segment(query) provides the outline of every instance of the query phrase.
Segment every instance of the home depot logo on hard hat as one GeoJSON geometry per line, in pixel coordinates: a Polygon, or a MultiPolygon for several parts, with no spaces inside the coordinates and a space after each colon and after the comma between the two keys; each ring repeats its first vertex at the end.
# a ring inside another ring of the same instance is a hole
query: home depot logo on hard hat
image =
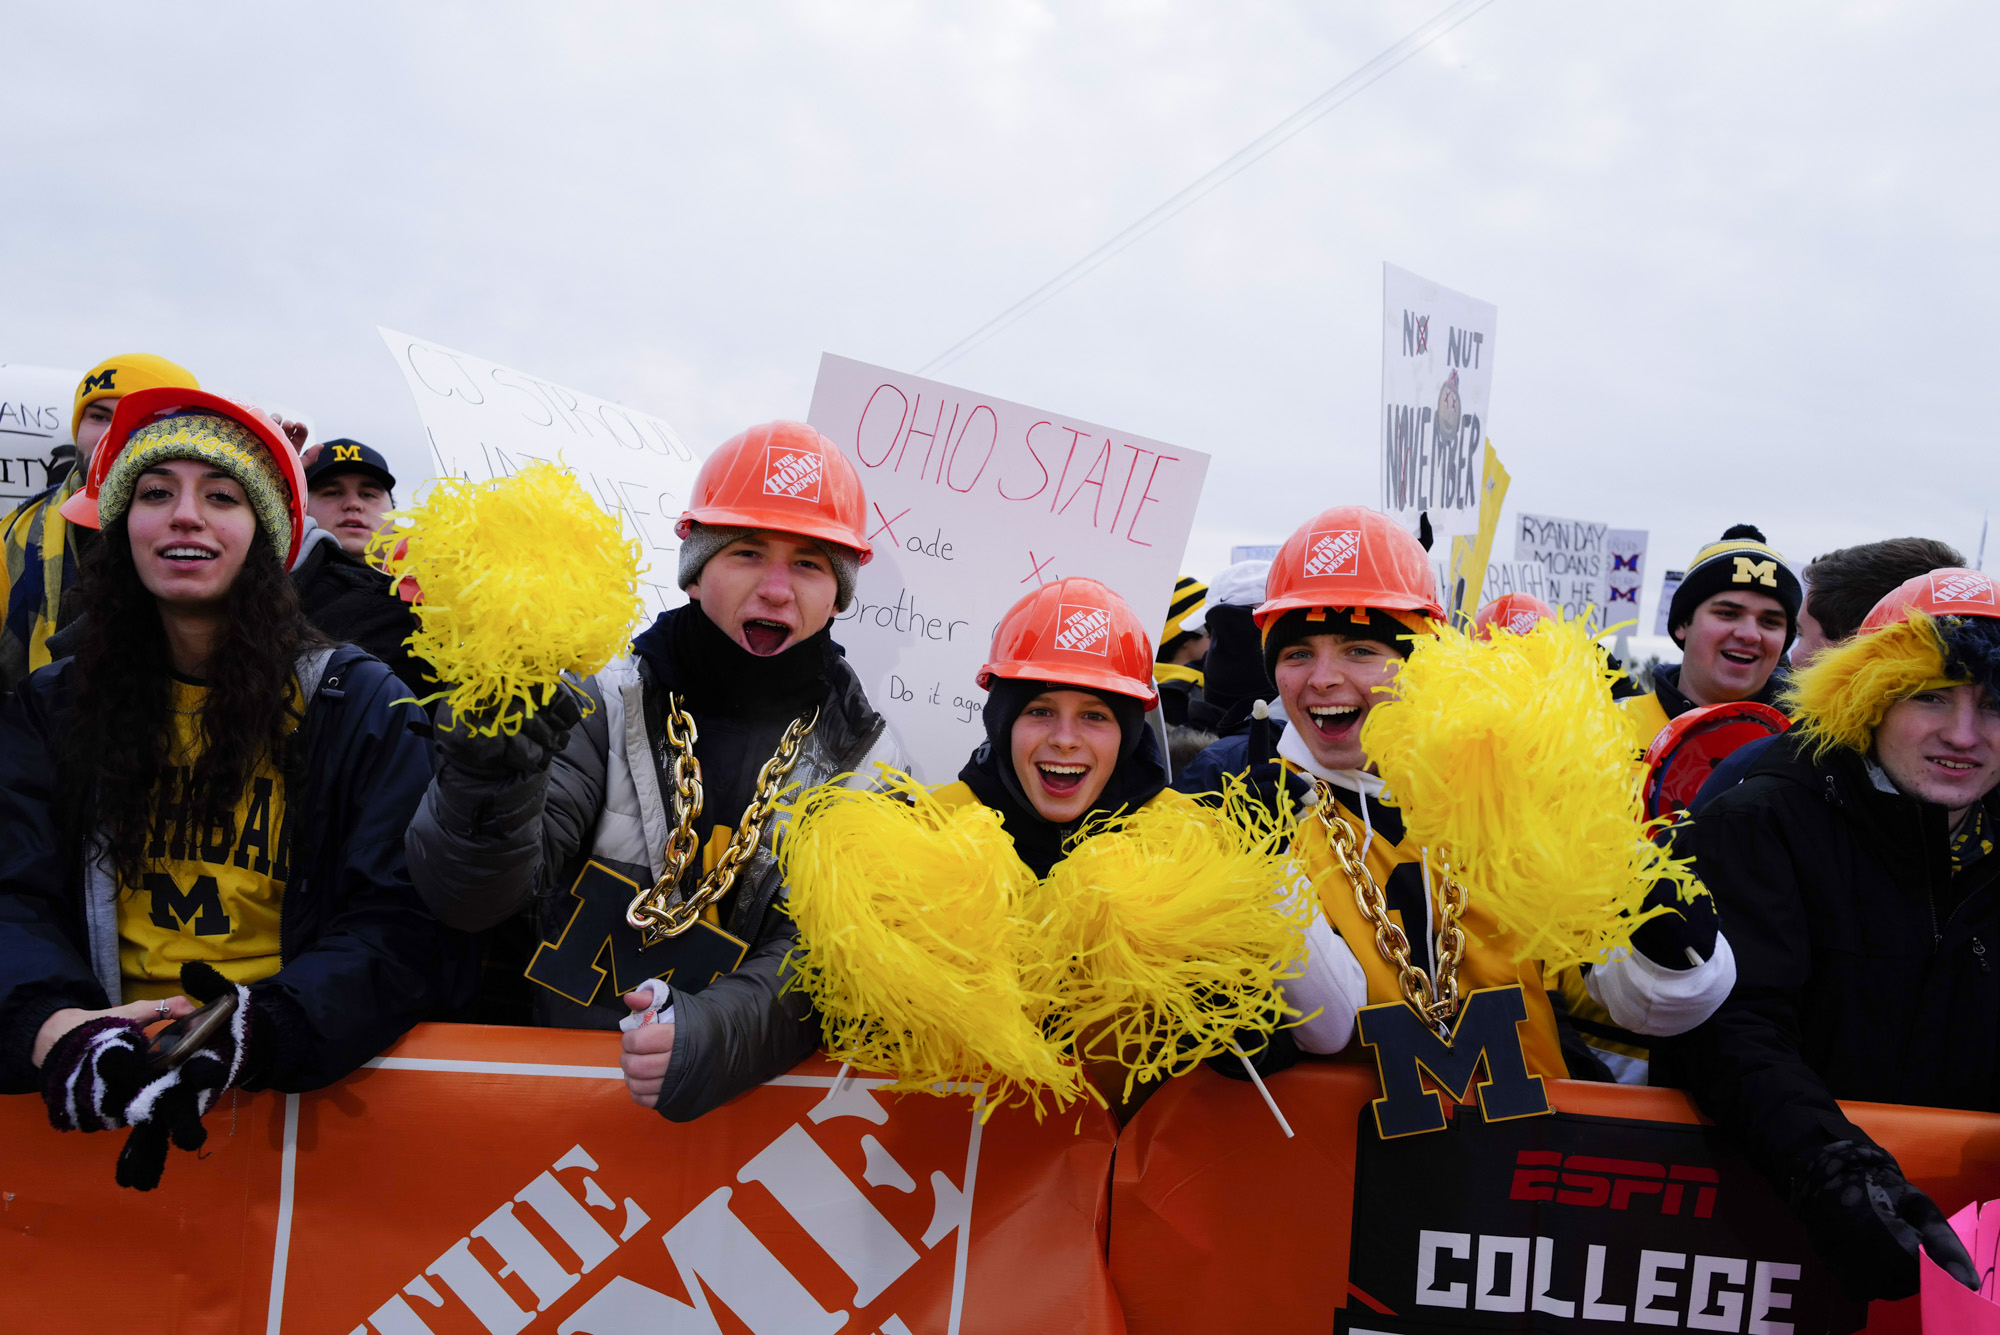
{"type": "Polygon", "coordinates": [[[1098,607],[1060,604],[1057,618],[1058,628],[1055,638],[1056,647],[1067,651],[1092,653],[1101,656],[1108,656],[1111,625],[1111,613],[1098,607]]]}
{"type": "Polygon", "coordinates": [[[1537,613],[1531,610],[1521,610],[1513,613],[1507,621],[1507,630],[1516,635],[1525,636],[1533,629],[1540,619],[1537,613]]]}
{"type": "Polygon", "coordinates": [[[1931,579],[1933,600],[1940,602],[1971,602],[1995,604],[1995,594],[1991,578],[1977,573],[1956,571],[1943,574],[1934,574],[1931,579]]]}
{"type": "Polygon", "coordinates": [[[1357,574],[1360,545],[1360,534],[1358,530],[1331,530],[1310,533],[1304,563],[1304,571],[1307,576],[1314,577],[1357,574]]]}
{"type": "Polygon", "coordinates": [[[818,453],[771,445],[766,451],[766,469],[763,486],[763,494],[818,502],[824,461],[818,453]]]}

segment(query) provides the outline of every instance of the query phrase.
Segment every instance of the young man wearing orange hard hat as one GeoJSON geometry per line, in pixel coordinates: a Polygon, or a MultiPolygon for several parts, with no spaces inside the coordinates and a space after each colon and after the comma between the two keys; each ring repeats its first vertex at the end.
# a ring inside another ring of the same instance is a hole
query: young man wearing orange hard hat
{"type": "Polygon", "coordinates": [[[1281,547],[1268,577],[1266,599],[1255,611],[1268,667],[1290,722],[1276,748],[1285,768],[1311,785],[1315,799],[1299,830],[1294,851],[1344,949],[1351,951],[1365,979],[1365,992],[1347,1000],[1351,1008],[1403,1000],[1401,961],[1388,958],[1378,944],[1382,924],[1399,924],[1413,965],[1434,997],[1520,983],[1528,1017],[1519,1034],[1528,1072],[1545,1077],[1567,1078],[1561,1035],[1536,961],[1513,961],[1514,936],[1502,928],[1473,885],[1463,894],[1434,894],[1427,883],[1445,884],[1443,865],[1426,866],[1426,851],[1406,841],[1401,812],[1384,802],[1384,784],[1361,740],[1363,725],[1393,679],[1414,637],[1429,635],[1443,617],[1429,556],[1416,538],[1389,517],[1359,506],[1330,508],[1302,525],[1281,547]]]}
{"type": "Polygon", "coordinates": [[[819,1045],[819,1026],[803,997],[786,989],[785,959],[796,937],[772,849],[779,792],[848,775],[859,786],[874,783],[878,762],[901,766],[898,744],[831,638],[831,619],[851,601],[857,568],[869,559],[862,480],[836,446],[804,423],[778,421],[749,429],[721,445],[702,466],[680,523],[679,579],[691,602],[661,615],[633,642],[633,652],[580,685],[590,708],[565,694],[525,722],[517,734],[483,738],[441,729],[438,771],[408,838],[414,882],[445,923],[477,932],[526,918],[537,943],[524,969],[537,1023],[565,1027],[625,1029],[622,1063],[632,1099],[675,1120],[690,1120],[798,1063],[819,1045]]]}
{"type": "Polygon", "coordinates": [[[1795,724],[1771,743],[1740,783],[1712,798],[1690,830],[1699,873],[1739,954],[1737,987],[1707,1023],[1654,1051],[1661,1074],[1685,1088],[1785,1195],[1829,1266],[1859,1297],[1898,1298],[1918,1291],[1920,1248],[1971,1286],[1978,1276],[1939,1210],[1840,1106],[1842,1099],[2000,1112],[2000,858],[1993,855],[2000,804],[2000,588],[1982,571],[1944,568],[1911,578],[1874,605],[1854,639],[1822,649],[1792,680],[1785,700],[1795,724]]]}
{"type": "Polygon", "coordinates": [[[77,458],[65,477],[22,503],[0,520],[0,653],[0,695],[13,689],[31,672],[50,663],[54,657],[46,642],[75,620],[77,608],[64,606],[63,595],[77,583],[82,549],[95,537],[87,528],[78,533],[60,513],[60,508],[83,487],[96,443],[104,436],[120,398],[139,389],[168,387],[199,390],[197,379],[182,367],[152,354],[124,354],[101,362],[78,382],[71,425],[77,458]]]}

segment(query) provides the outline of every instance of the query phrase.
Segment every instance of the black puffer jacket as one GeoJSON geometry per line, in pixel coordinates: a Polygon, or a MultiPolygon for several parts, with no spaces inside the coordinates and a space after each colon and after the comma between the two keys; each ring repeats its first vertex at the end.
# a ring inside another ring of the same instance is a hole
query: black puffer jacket
{"type": "MultiPolygon", "coordinates": [[[[672,635],[661,634],[674,617],[704,615],[694,606],[670,611],[640,640],[645,656],[620,660],[583,684],[592,707],[547,768],[531,774],[466,771],[449,745],[407,837],[412,875],[427,904],[448,924],[475,932],[501,926],[523,912],[534,916],[543,955],[581,946],[585,971],[609,944],[611,969],[564,994],[546,985],[533,987],[537,1022],[558,1027],[613,1029],[627,1012],[616,991],[658,971],[655,958],[639,954],[638,934],[622,917],[634,887],[653,885],[674,815],[659,720],[664,694],[677,686],[672,635]],[[592,860],[625,880],[614,901],[601,904],[569,893],[592,860]],[[621,960],[636,977],[618,976],[621,960]]],[[[817,1019],[802,994],[785,991],[784,961],[796,938],[795,926],[780,906],[785,891],[772,850],[776,819],[720,907],[723,927],[749,944],[741,964],[696,993],[674,988],[676,1039],[657,1108],[671,1120],[691,1120],[810,1056],[821,1041],[817,1019]]],[[[790,779],[809,787],[849,773],[864,787],[878,779],[877,764],[908,766],[884,720],[871,708],[852,668],[836,653],[829,656],[827,696],[790,779]]],[[[703,735],[722,737],[739,721],[694,713],[703,735]]],[[[770,752],[766,744],[732,770],[749,778],[770,752]]],[[[530,978],[540,983],[548,971],[531,965],[530,978]]]]}
{"type": "MultiPolygon", "coordinates": [[[[1800,738],[1788,733],[1775,740],[1742,783],[1714,798],[1692,827],[1701,880],[1713,893],[1738,962],[1737,987],[1714,1017],[1684,1037],[1656,1046],[1656,1082],[1682,1084],[1784,1191],[1817,1150],[1840,1139],[1871,1143],[1838,1109],[1841,1099],[2000,1111],[2000,856],[1988,856],[1953,874],[1945,810],[1877,787],[1863,758],[1844,749],[1815,764],[1803,754],[1800,738]]],[[[2000,816],[2000,803],[1988,796],[1988,816],[2000,816]]]]}
{"type": "MultiPolygon", "coordinates": [[[[252,998],[276,1035],[277,1060],[258,1083],[285,1090],[313,1089],[339,1079],[385,1048],[418,1020],[463,1000],[472,983],[471,939],[443,929],[422,906],[408,879],[402,838],[431,772],[429,721],[381,662],[345,645],[301,660],[300,679],[308,698],[304,721],[286,758],[292,876],[283,896],[280,923],[281,970],[252,987],[252,998]]],[[[115,908],[95,901],[80,850],[60,843],[54,814],[56,750],[68,714],[73,660],[64,659],[33,674],[0,712],[0,950],[0,1092],[24,1092],[38,1083],[29,1055],[35,1032],[56,1009],[106,1007],[119,1001],[115,908]]]]}

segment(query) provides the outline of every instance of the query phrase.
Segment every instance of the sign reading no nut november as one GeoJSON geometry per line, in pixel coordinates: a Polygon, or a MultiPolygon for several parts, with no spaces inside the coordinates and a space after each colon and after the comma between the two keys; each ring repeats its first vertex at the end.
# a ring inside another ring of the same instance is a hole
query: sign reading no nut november
{"type": "Polygon", "coordinates": [[[1066,416],[827,354],[822,359],[808,420],[856,462],[866,494],[868,535],[875,557],[861,572],[855,601],[833,626],[873,702],[901,733],[919,779],[931,783],[950,781],[984,735],[979,717],[986,697],[974,681],[999,619],[1016,600],[1049,582],[1069,576],[1094,577],[1121,594],[1153,637],[1165,619],[1209,461],[1208,455],[1066,416]]]}

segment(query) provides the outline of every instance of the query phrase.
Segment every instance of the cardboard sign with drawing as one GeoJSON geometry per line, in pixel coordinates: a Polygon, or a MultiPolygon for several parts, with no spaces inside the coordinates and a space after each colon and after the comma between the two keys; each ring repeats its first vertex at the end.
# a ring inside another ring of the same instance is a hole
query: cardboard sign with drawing
{"type": "Polygon", "coordinates": [[[1449,554],[1449,538],[1478,533],[1482,495],[1482,444],[1491,433],[1488,409],[1495,347],[1497,308],[1385,263],[1382,404],[1380,426],[1381,508],[1415,533],[1421,512],[1428,512],[1437,540],[1432,550],[1449,554]]]}

